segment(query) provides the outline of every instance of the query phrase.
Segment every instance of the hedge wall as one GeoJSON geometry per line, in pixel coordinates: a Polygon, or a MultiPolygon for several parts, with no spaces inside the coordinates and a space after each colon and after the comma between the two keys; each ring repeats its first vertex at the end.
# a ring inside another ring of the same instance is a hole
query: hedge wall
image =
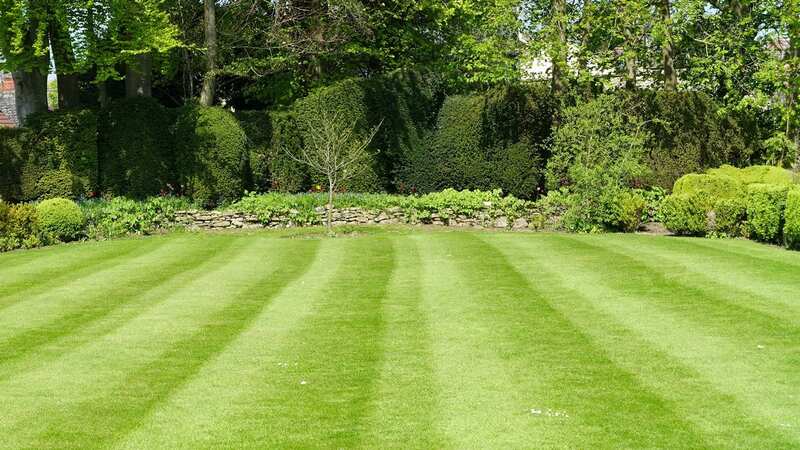
{"type": "Polygon", "coordinates": [[[235,201],[242,196],[246,187],[245,183],[249,172],[246,134],[232,113],[221,108],[190,105],[181,109],[175,128],[177,171],[182,193],[188,195],[206,206],[235,201]]]}
{"type": "Polygon", "coordinates": [[[15,201],[20,201],[22,197],[21,186],[21,174],[23,158],[23,140],[29,135],[24,129],[14,129],[0,128],[0,200],[15,201]]]}
{"type": "Polygon", "coordinates": [[[144,198],[164,192],[171,192],[177,184],[175,168],[174,142],[171,129],[175,121],[175,115],[173,111],[163,107],[154,99],[150,98],[116,99],[101,114],[98,122],[99,134],[98,140],[100,184],[104,193],[116,195],[125,195],[136,198],[144,198]]]}
{"type": "Polygon", "coordinates": [[[535,196],[542,182],[543,168],[547,154],[545,143],[549,137],[555,105],[542,84],[516,84],[497,87],[480,94],[450,96],[446,98],[438,115],[435,131],[426,142],[412,149],[403,163],[399,179],[400,184],[413,191],[430,192],[446,188],[491,190],[499,188],[518,197],[527,198],[535,196]]]}

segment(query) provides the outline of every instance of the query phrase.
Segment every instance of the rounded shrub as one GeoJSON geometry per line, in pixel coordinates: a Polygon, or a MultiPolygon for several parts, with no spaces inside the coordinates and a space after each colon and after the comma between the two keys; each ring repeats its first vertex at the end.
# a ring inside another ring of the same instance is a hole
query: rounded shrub
{"type": "Polygon", "coordinates": [[[743,236],[746,232],[745,227],[747,216],[747,205],[745,197],[738,197],[740,198],[720,199],[715,202],[709,221],[709,230],[721,235],[732,237],[743,236]]]}
{"type": "Polygon", "coordinates": [[[183,192],[205,206],[212,206],[223,203],[234,201],[243,195],[248,167],[247,140],[245,132],[231,113],[221,108],[194,106],[183,107],[176,124],[176,134],[178,154],[177,164],[180,181],[183,192]]]}
{"type": "Polygon", "coordinates": [[[679,195],[690,195],[697,196],[705,200],[710,204],[719,199],[723,199],[742,198],[745,192],[745,185],[740,181],[733,177],[725,175],[693,174],[688,174],[677,180],[673,189],[673,193],[679,195]]]}
{"type": "Polygon", "coordinates": [[[10,205],[0,200],[0,251],[7,251],[22,248],[31,248],[36,247],[42,244],[40,237],[36,208],[29,204],[24,204],[10,205]]]}
{"type": "Polygon", "coordinates": [[[787,246],[791,249],[800,250],[800,188],[789,189],[787,196],[785,215],[784,234],[784,239],[787,246]]]}
{"type": "Polygon", "coordinates": [[[764,184],[753,184],[748,186],[747,199],[748,230],[751,238],[764,242],[775,243],[779,241],[783,228],[783,221],[787,198],[788,186],[764,184]]]}
{"type": "Polygon", "coordinates": [[[713,176],[725,176],[733,178],[746,185],[759,183],[766,184],[789,185],[794,183],[794,174],[789,170],[774,166],[769,166],[759,165],[742,168],[738,168],[728,165],[724,165],[718,168],[710,169],[707,173],[713,176]]]}
{"type": "Polygon", "coordinates": [[[674,194],[666,197],[662,202],[660,214],[663,218],[665,226],[671,231],[677,234],[684,235],[702,235],[706,233],[708,219],[705,204],[697,195],[678,194],[674,194]]]}
{"type": "Polygon", "coordinates": [[[76,239],[81,235],[85,223],[85,219],[79,206],[71,200],[62,198],[56,198],[43,201],[36,206],[39,226],[44,233],[60,241],[71,241],[76,239]]]}

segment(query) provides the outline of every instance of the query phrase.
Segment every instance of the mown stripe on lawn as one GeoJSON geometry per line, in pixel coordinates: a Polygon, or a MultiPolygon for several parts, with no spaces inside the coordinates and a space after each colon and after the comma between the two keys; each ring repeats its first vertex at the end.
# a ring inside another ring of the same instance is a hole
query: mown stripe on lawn
{"type": "MultiPolygon", "coordinates": [[[[658,331],[630,327],[601,307],[597,303],[617,302],[616,292],[597,289],[596,280],[588,272],[576,269],[575,261],[582,257],[583,250],[572,245],[554,244],[549,236],[512,236],[506,235],[486,236],[486,240],[502,251],[517,269],[529,278],[535,278],[540,285],[547,286],[552,294],[548,296],[551,305],[587,334],[619,366],[637,378],[657,395],[671,403],[674,410],[693,422],[701,429],[709,446],[713,448],[789,448],[796,444],[778,430],[754,418],[737,397],[720,391],[713,378],[689,366],[651,342],[648,338],[658,331]]],[[[637,321],[635,316],[629,320],[637,321]]]]}
{"type": "MultiPolygon", "coordinates": [[[[40,447],[53,446],[60,442],[83,446],[95,441],[109,438],[110,429],[105,428],[105,418],[92,415],[92,410],[115,415],[101,407],[109,401],[117,403],[118,414],[125,415],[124,399],[114,392],[126,393],[135,399],[140,394],[147,397],[147,391],[132,393],[123,388],[128,376],[158,360],[176,344],[195,334],[212,320],[216,313],[237,300],[236,296],[245,291],[257,280],[275,270],[275,262],[284,255],[275,251],[280,245],[279,240],[243,236],[236,238],[225,259],[215,258],[215,262],[193,278],[182,281],[186,283],[176,290],[168,290],[165,298],[154,298],[154,303],[119,327],[39,368],[21,373],[0,383],[0,390],[13,414],[0,414],[0,435],[12,436],[18,440],[11,446],[40,447]],[[84,406],[89,414],[85,417],[80,415],[84,406]]],[[[157,376],[152,382],[161,385],[157,376]]]]}
{"type": "Polygon", "coordinates": [[[383,360],[383,340],[385,325],[383,314],[384,301],[395,263],[392,241],[384,236],[337,240],[349,257],[341,261],[333,281],[325,286],[313,312],[293,335],[287,347],[281,349],[283,366],[273,368],[262,377],[273,389],[263,394],[262,401],[271,406],[263,418],[262,427],[243,430],[242,440],[252,446],[292,448],[350,448],[358,445],[366,431],[368,414],[374,401],[383,360]]]}
{"type": "Polygon", "coordinates": [[[147,365],[127,374],[125,379],[111,395],[98,402],[94,400],[77,405],[74,411],[80,411],[81,415],[102,423],[102,432],[78,432],[70,431],[64,436],[61,429],[50,430],[45,434],[68,437],[63,441],[70,445],[81,446],[89,443],[103,447],[113,443],[141,424],[144,419],[173,393],[198,373],[205,363],[224,350],[244,330],[257,318],[259,314],[284,287],[303,274],[313,260],[318,246],[315,240],[301,247],[285,241],[271,249],[279,257],[272,260],[272,264],[251,280],[245,288],[232,294],[232,298],[224,306],[207,317],[202,326],[196,329],[189,335],[172,343],[169,349],[147,365]]]}
{"type": "Polygon", "coordinates": [[[144,254],[157,248],[162,243],[158,238],[137,240],[125,240],[104,245],[84,249],[79,246],[69,246],[70,250],[66,255],[62,254],[55,261],[50,258],[44,258],[40,261],[35,261],[22,270],[0,268],[0,313],[16,303],[61,287],[66,284],[91,275],[97,271],[122,262],[130,256],[144,254]]]}
{"type": "MultiPolygon", "coordinates": [[[[163,294],[162,286],[169,284],[178,285],[175,281],[183,274],[208,260],[233,242],[232,238],[207,239],[207,245],[198,245],[196,240],[183,239],[165,240],[159,249],[140,258],[134,258],[101,273],[104,280],[114,280],[110,283],[103,283],[102,289],[92,292],[78,292],[61,307],[65,310],[48,323],[21,329],[18,333],[0,341],[0,380],[11,374],[26,363],[17,360],[28,359],[40,364],[48,359],[47,354],[63,354],[86,340],[73,337],[95,323],[115,314],[129,305],[134,306],[138,299],[147,298],[148,293],[158,291],[163,294]],[[38,349],[58,341],[56,348],[42,354],[38,349]]],[[[21,324],[25,323],[27,315],[18,315],[14,320],[21,324]]],[[[132,317],[126,316],[117,326],[132,317]]],[[[99,285],[93,281],[91,285],[99,285]]]]}
{"type": "Polygon", "coordinates": [[[718,385],[720,391],[738,398],[759,419],[795,440],[800,440],[800,419],[795,416],[800,394],[796,387],[800,382],[800,362],[798,358],[798,330],[779,322],[771,326],[770,321],[757,313],[725,303],[725,291],[709,296],[699,288],[657,271],[643,262],[594,243],[591,237],[552,236],[553,245],[571,247],[578,256],[574,259],[572,268],[598,294],[595,306],[606,311],[626,326],[636,330],[649,341],[718,385]]]}
{"type": "MultiPolygon", "coordinates": [[[[686,241],[670,239],[653,239],[649,236],[620,235],[608,237],[606,243],[601,244],[643,261],[650,261],[657,265],[656,269],[699,288],[711,296],[724,292],[725,301],[770,317],[776,323],[787,322],[794,327],[800,326],[800,304],[798,292],[800,281],[798,275],[800,268],[777,264],[770,264],[756,259],[756,263],[745,256],[694,245],[686,241]]],[[[723,241],[717,246],[724,249],[727,242],[723,241]]]]}
{"type": "Polygon", "coordinates": [[[430,322],[435,324],[432,334],[440,392],[439,424],[457,448],[477,447],[490,443],[497,447],[548,447],[581,448],[592,442],[604,442],[613,447],[634,447],[643,443],[650,447],[668,447],[675,442],[698,446],[705,444],[695,428],[670,409],[669,405],[608,359],[598,347],[548,303],[548,288],[518,273],[501,253],[472,233],[445,233],[419,236],[421,248],[425,248],[424,289],[430,322]]]}
{"type": "Polygon", "coordinates": [[[420,252],[415,242],[406,236],[393,238],[395,249],[395,270],[389,285],[383,308],[385,320],[385,332],[383,340],[384,357],[375,397],[360,446],[367,448],[442,448],[448,445],[434,427],[438,406],[434,382],[430,327],[421,308],[423,292],[420,283],[422,272],[420,252]]]}
{"type": "Polygon", "coordinates": [[[298,383],[296,376],[282,382],[281,374],[297,363],[298,356],[291,352],[297,342],[297,331],[314,312],[318,303],[324,301],[327,286],[333,282],[338,268],[347,258],[352,257],[347,246],[336,240],[323,240],[313,262],[304,275],[287,285],[269,304],[256,320],[232,343],[199,371],[196,376],[163,402],[134,430],[119,440],[114,447],[136,449],[152,447],[181,448],[263,448],[268,437],[264,438],[264,423],[281,414],[281,408],[293,408],[293,401],[279,403],[268,400],[274,395],[274,390],[298,383]]]}

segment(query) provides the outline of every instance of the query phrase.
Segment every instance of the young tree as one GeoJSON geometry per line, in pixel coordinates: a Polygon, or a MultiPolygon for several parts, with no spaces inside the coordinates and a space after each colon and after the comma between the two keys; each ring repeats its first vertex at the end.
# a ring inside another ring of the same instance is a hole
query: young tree
{"type": "Polygon", "coordinates": [[[313,171],[325,177],[328,185],[328,197],[326,226],[329,234],[332,234],[332,220],[334,193],[341,183],[350,179],[359,174],[364,168],[370,156],[367,149],[381,126],[382,122],[365,135],[359,135],[356,130],[356,122],[349,122],[342,119],[337,112],[332,112],[318,101],[314,103],[313,113],[305,115],[302,125],[306,134],[306,138],[299,155],[294,154],[287,150],[283,149],[290,157],[298,162],[307,166],[313,171]]]}

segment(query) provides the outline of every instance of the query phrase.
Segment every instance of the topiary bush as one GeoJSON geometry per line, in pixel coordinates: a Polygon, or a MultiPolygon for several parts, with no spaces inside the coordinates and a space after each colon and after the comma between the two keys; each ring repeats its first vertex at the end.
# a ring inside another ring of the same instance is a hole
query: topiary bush
{"type": "Polygon", "coordinates": [[[103,192],[110,195],[124,195],[135,198],[143,198],[165,192],[172,192],[176,185],[174,142],[171,130],[175,121],[174,113],[161,105],[153,98],[138,97],[129,99],[118,99],[111,102],[109,106],[100,113],[98,124],[98,139],[100,184],[103,192]]]}
{"type": "Polygon", "coordinates": [[[311,179],[305,166],[292,158],[290,154],[297,155],[303,145],[303,139],[296,116],[291,112],[270,112],[269,117],[270,127],[272,131],[270,142],[263,155],[266,161],[262,163],[260,158],[256,160],[254,167],[258,167],[258,172],[254,171],[254,177],[257,185],[261,179],[268,190],[283,192],[300,192],[308,189],[311,184],[311,179]]]}
{"type": "Polygon", "coordinates": [[[80,208],[74,201],[62,198],[55,198],[43,201],[36,206],[39,226],[44,233],[59,241],[66,242],[78,239],[81,235],[83,231],[85,220],[80,208]]]}
{"type": "Polygon", "coordinates": [[[245,179],[249,170],[246,134],[233,114],[221,108],[190,105],[183,108],[176,123],[177,155],[177,167],[182,192],[188,195],[206,207],[234,201],[243,195],[245,188],[245,179]]]}
{"type": "Polygon", "coordinates": [[[779,243],[783,227],[784,215],[789,187],[783,185],[753,184],[748,186],[747,195],[747,205],[748,229],[750,237],[757,240],[770,243],[779,243]]]}
{"type": "Polygon", "coordinates": [[[785,221],[783,233],[786,246],[791,249],[800,250],[800,189],[795,188],[788,190],[785,213],[785,221]]]}
{"type": "Polygon", "coordinates": [[[715,201],[719,199],[725,199],[742,198],[746,191],[745,184],[733,177],[725,175],[695,174],[689,174],[682,177],[676,181],[673,189],[673,193],[679,195],[692,195],[706,200],[710,206],[715,201]]]}
{"type": "Polygon", "coordinates": [[[744,184],[753,184],[760,183],[765,184],[788,185],[795,183],[794,175],[791,171],[780,167],[759,165],[742,168],[738,168],[728,165],[724,165],[718,168],[708,170],[708,174],[712,176],[726,176],[735,179],[744,184]]]}
{"type": "Polygon", "coordinates": [[[25,141],[29,140],[30,131],[23,129],[16,129],[0,128],[0,198],[12,201],[18,201],[22,199],[21,178],[25,141]]]}
{"type": "Polygon", "coordinates": [[[20,178],[20,200],[29,201],[59,196],[72,198],[89,197],[96,191],[98,181],[97,140],[97,114],[90,110],[68,110],[64,111],[35,114],[28,117],[26,126],[29,130],[19,156],[21,161],[20,178]]]}
{"type": "Polygon", "coordinates": [[[746,235],[747,212],[747,204],[745,196],[736,198],[726,198],[715,200],[710,220],[709,231],[719,236],[738,237],[746,235]]]}

